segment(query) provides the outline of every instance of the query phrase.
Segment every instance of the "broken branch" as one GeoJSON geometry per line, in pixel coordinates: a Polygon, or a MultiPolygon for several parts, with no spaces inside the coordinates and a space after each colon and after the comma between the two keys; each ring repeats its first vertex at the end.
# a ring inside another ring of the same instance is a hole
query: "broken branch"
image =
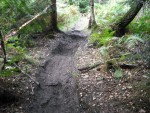
{"type": "Polygon", "coordinates": [[[22,29],[29,24],[34,20],[41,16],[42,15],[46,13],[47,13],[48,9],[52,8],[51,7],[50,5],[46,7],[43,11],[39,13],[34,16],[33,17],[33,18],[29,20],[19,27],[19,29],[14,31],[11,33],[7,35],[6,34],[6,38],[5,36],[6,40],[11,37],[15,35],[22,29]]]}
{"type": "Polygon", "coordinates": [[[35,83],[38,85],[40,85],[40,83],[28,74],[23,71],[15,62],[14,65],[14,66],[20,70],[22,74],[26,75],[28,77],[35,83]]]}

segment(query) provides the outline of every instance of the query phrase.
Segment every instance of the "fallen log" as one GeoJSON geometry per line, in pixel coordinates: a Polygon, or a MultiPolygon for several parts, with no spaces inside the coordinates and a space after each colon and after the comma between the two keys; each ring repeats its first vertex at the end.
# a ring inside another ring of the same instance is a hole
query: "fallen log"
{"type": "MultiPolygon", "coordinates": [[[[96,63],[94,63],[93,65],[86,66],[78,69],[80,72],[85,73],[88,72],[90,70],[94,69],[95,68],[101,65],[104,65],[104,63],[101,62],[96,62],[96,63]]],[[[125,64],[124,62],[123,64],[119,63],[117,64],[118,67],[122,68],[122,69],[133,69],[138,67],[138,65],[135,65],[135,64],[125,64]]],[[[107,66],[109,68],[109,66],[107,66]]],[[[113,67],[113,66],[110,66],[113,67]]],[[[107,63],[106,64],[107,65],[107,63]]],[[[108,64],[108,65],[110,65],[108,64]]],[[[109,62],[109,61],[108,61],[109,62]]],[[[113,64],[112,64],[113,65],[113,64]]]]}
{"type": "Polygon", "coordinates": [[[101,65],[102,64],[104,63],[100,62],[96,62],[95,64],[84,67],[83,67],[79,69],[78,70],[84,73],[89,71],[90,70],[95,68],[101,65]]]}

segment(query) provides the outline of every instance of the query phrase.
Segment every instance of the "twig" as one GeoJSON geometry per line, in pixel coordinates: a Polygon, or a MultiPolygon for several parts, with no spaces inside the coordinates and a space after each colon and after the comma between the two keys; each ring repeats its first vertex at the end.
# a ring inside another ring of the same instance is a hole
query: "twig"
{"type": "Polygon", "coordinates": [[[15,62],[14,65],[14,66],[20,70],[22,74],[23,74],[29,77],[32,81],[38,85],[40,85],[40,83],[28,74],[23,71],[15,62]]]}

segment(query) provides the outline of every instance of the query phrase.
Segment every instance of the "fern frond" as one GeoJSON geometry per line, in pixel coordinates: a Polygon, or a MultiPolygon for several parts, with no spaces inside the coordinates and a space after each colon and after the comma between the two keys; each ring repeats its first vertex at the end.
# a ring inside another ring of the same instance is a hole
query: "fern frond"
{"type": "Polygon", "coordinates": [[[132,35],[130,36],[129,36],[125,42],[126,43],[128,48],[132,48],[135,47],[140,41],[140,43],[144,43],[144,40],[140,37],[137,35],[132,35]]]}

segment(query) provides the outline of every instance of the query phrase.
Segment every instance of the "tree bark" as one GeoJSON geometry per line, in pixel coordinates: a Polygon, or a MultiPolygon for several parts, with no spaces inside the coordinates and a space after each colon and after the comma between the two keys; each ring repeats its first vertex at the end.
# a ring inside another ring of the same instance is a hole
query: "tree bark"
{"type": "Polygon", "coordinates": [[[90,4],[91,10],[90,8],[91,13],[89,23],[88,29],[89,28],[93,27],[91,26],[96,26],[95,16],[94,11],[94,0],[90,0],[90,4]]]}
{"type": "Polygon", "coordinates": [[[50,24],[48,30],[49,32],[49,30],[54,31],[60,31],[57,26],[57,11],[56,0],[51,0],[51,7],[52,11],[50,13],[50,20],[51,18],[50,24]]]}
{"type": "Polygon", "coordinates": [[[4,56],[4,64],[2,68],[2,71],[5,67],[5,65],[7,62],[6,52],[4,42],[1,30],[0,32],[0,36],[1,46],[4,56]]]}
{"type": "Polygon", "coordinates": [[[112,28],[115,32],[115,36],[118,36],[119,37],[124,35],[125,33],[125,29],[135,17],[143,6],[143,4],[147,1],[145,0],[135,0],[135,1],[132,5],[128,12],[116,23],[112,26],[112,28]]]}

